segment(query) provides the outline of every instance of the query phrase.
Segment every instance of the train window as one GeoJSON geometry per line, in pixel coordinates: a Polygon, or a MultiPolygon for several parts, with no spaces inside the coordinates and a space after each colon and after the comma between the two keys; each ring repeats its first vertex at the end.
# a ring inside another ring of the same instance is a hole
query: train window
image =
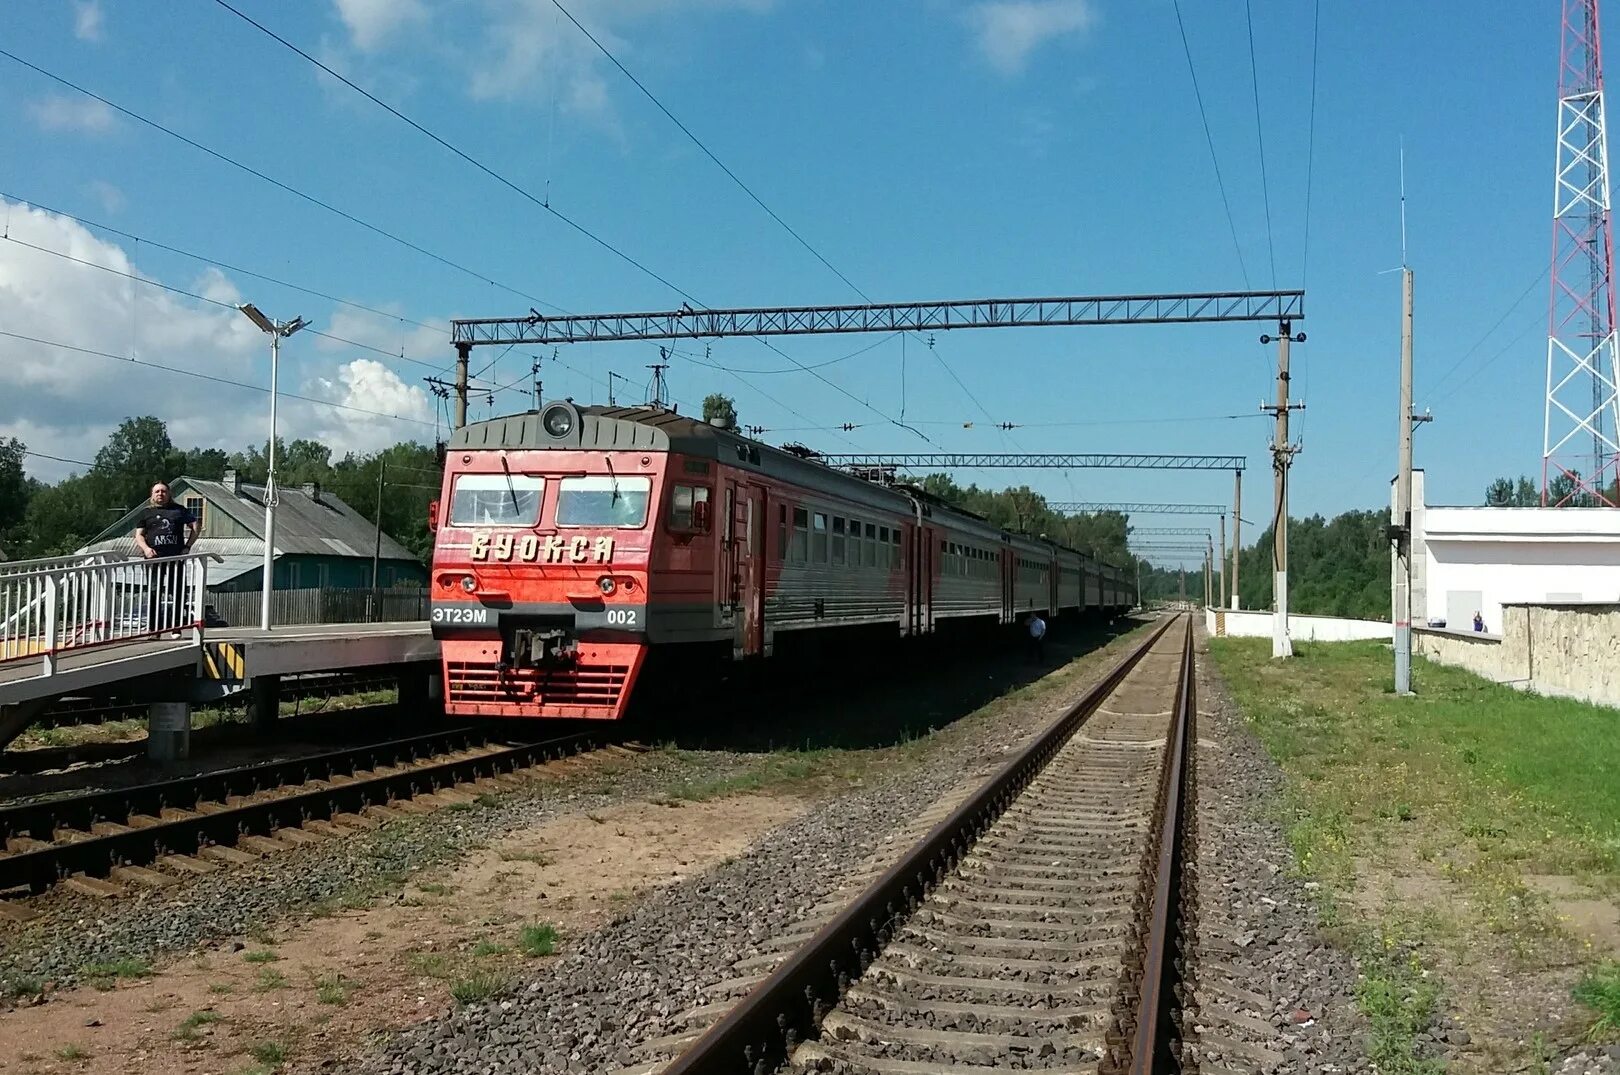
{"type": "Polygon", "coordinates": [[[878,560],[879,566],[887,568],[893,566],[890,549],[890,533],[888,527],[880,527],[878,531],[878,560]]]}
{"type": "Polygon", "coordinates": [[[802,508],[795,508],[793,512],[793,527],[792,546],[790,552],[790,559],[796,563],[806,563],[808,544],[808,512],[802,508]]]}
{"type": "Polygon", "coordinates": [[[780,560],[787,560],[789,553],[789,536],[787,507],[780,504],[778,516],[778,532],[777,555],[780,560]]]}
{"type": "Polygon", "coordinates": [[[812,561],[818,563],[826,563],[828,559],[827,515],[823,513],[814,513],[813,518],[811,557],[812,561]]]}
{"type": "Polygon", "coordinates": [[[492,526],[532,526],[538,521],[544,486],[544,478],[521,474],[478,474],[464,473],[456,476],[452,494],[449,525],[463,527],[492,526]]]}
{"type": "Polygon", "coordinates": [[[831,563],[837,565],[845,564],[845,521],[843,517],[834,516],[832,520],[831,563]]]}
{"type": "Polygon", "coordinates": [[[875,567],[878,563],[877,549],[876,545],[877,527],[872,523],[864,523],[865,566],[875,567]]]}
{"type": "Polygon", "coordinates": [[[696,530],[707,529],[705,524],[710,494],[710,489],[705,486],[677,485],[673,487],[669,515],[669,525],[672,530],[696,530]],[[697,505],[704,505],[700,510],[697,505]]]}
{"type": "Polygon", "coordinates": [[[617,476],[609,474],[571,477],[560,479],[555,521],[559,527],[598,527],[637,528],[645,524],[650,496],[651,479],[644,476],[617,476]]]}

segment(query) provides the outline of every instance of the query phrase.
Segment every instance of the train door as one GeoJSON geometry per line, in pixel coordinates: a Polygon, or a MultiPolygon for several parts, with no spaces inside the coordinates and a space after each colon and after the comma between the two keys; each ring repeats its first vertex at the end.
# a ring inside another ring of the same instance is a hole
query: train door
{"type": "Polygon", "coordinates": [[[923,633],[931,632],[933,628],[931,601],[933,582],[932,566],[934,561],[933,552],[934,537],[931,528],[919,522],[913,529],[913,554],[911,558],[911,574],[916,612],[916,629],[923,633]]]}
{"type": "Polygon", "coordinates": [[[1056,617],[1060,606],[1059,598],[1061,567],[1055,557],[1051,557],[1049,561],[1048,582],[1048,617],[1056,617]]]}
{"type": "Polygon", "coordinates": [[[1014,596],[1014,556],[1011,550],[1004,547],[998,550],[999,579],[1002,599],[1002,609],[1001,622],[1006,623],[1015,622],[1016,608],[1014,596]]]}
{"type": "Polygon", "coordinates": [[[730,570],[730,589],[728,603],[731,607],[734,627],[734,656],[754,655],[763,652],[764,590],[764,560],[763,537],[765,514],[765,491],[762,487],[733,481],[727,489],[726,541],[730,570]]]}

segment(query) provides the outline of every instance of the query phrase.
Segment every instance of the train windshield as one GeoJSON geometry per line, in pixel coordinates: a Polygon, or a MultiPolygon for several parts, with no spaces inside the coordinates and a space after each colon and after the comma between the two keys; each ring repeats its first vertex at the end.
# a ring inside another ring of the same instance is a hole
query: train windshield
{"type": "Polygon", "coordinates": [[[594,527],[637,528],[643,526],[647,517],[651,481],[648,477],[580,476],[561,479],[556,512],[556,524],[562,527],[594,527]]]}
{"type": "Polygon", "coordinates": [[[460,527],[499,526],[532,526],[538,521],[545,479],[523,474],[461,474],[456,479],[453,489],[449,525],[460,527]]]}

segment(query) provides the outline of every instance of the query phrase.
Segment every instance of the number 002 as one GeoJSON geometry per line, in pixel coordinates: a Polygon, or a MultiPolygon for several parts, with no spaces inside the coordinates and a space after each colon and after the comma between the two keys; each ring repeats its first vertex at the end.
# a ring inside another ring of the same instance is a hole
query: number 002
{"type": "Polygon", "coordinates": [[[636,611],[632,609],[611,609],[606,611],[606,621],[610,625],[634,626],[636,621],[636,611]]]}

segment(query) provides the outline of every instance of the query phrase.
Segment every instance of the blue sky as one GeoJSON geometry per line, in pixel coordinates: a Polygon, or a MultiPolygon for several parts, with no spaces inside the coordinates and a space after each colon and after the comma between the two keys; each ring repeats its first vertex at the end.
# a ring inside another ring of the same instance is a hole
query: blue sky
{"type": "MultiPolygon", "coordinates": [[[[1417,403],[1436,412],[1417,442],[1433,502],[1476,503],[1493,475],[1539,472],[1556,82],[1558,4],[1481,0],[1464,20],[1445,4],[1322,4],[1308,260],[1305,251],[1312,5],[1253,0],[1270,224],[1268,241],[1243,4],[1186,0],[1181,7],[1242,249],[1239,268],[1169,0],[839,3],[756,0],[576,0],[568,5],[681,119],[842,272],[876,300],[1307,287],[1306,344],[1295,349],[1295,392],[1307,399],[1291,503],[1295,516],[1384,503],[1394,462],[1399,296],[1399,265],[1398,141],[1406,141],[1409,259],[1417,275],[1417,403]]],[[[859,301],[859,297],[770,220],[543,0],[232,0],[246,11],[711,306],[859,301]]],[[[0,6],[6,50],[491,279],[575,312],[675,308],[681,299],[207,0],[0,6]]],[[[874,409],[852,402],[750,339],[713,342],[707,362],[761,373],[738,377],[697,363],[705,345],[682,340],[668,376],[675,397],[693,410],[709,390],[735,395],[743,421],[830,451],[1162,451],[1247,454],[1249,518],[1269,514],[1268,421],[1247,415],[1272,394],[1273,349],[1258,344],[1259,324],[955,332],[922,342],[861,336],[785,339],[779,346],[806,365],[878,345],[822,372],[874,409]],[[932,442],[886,424],[902,407],[932,442]],[[1026,427],[997,433],[985,414],[1026,427]],[[854,432],[798,431],[850,422],[854,432]]],[[[388,242],[0,58],[0,91],[11,103],[0,192],[425,323],[527,312],[530,301],[388,242]]],[[[0,242],[0,330],[267,384],[263,340],[235,313],[0,242]]],[[[233,446],[265,436],[264,395],[0,336],[0,385],[19,405],[0,412],[0,428],[41,452],[85,459],[122,415],[143,410],[170,419],[177,441],[233,446]]],[[[225,301],[250,298],[276,317],[306,316],[324,332],[446,368],[454,355],[440,332],[364,314],[9,204],[7,235],[225,301]]],[[[284,349],[281,388],[360,410],[289,401],[283,429],[362,451],[404,436],[432,439],[436,403],[420,391],[428,367],[302,335],[284,349]]],[[[604,402],[606,370],[628,376],[639,396],[658,347],[631,343],[508,352],[481,380],[520,382],[538,353],[548,394],[604,402]]],[[[1229,473],[963,472],[984,484],[1026,481],[1054,499],[1227,501],[1229,473]]],[[[525,405],[512,393],[497,396],[495,413],[525,405]]]]}

